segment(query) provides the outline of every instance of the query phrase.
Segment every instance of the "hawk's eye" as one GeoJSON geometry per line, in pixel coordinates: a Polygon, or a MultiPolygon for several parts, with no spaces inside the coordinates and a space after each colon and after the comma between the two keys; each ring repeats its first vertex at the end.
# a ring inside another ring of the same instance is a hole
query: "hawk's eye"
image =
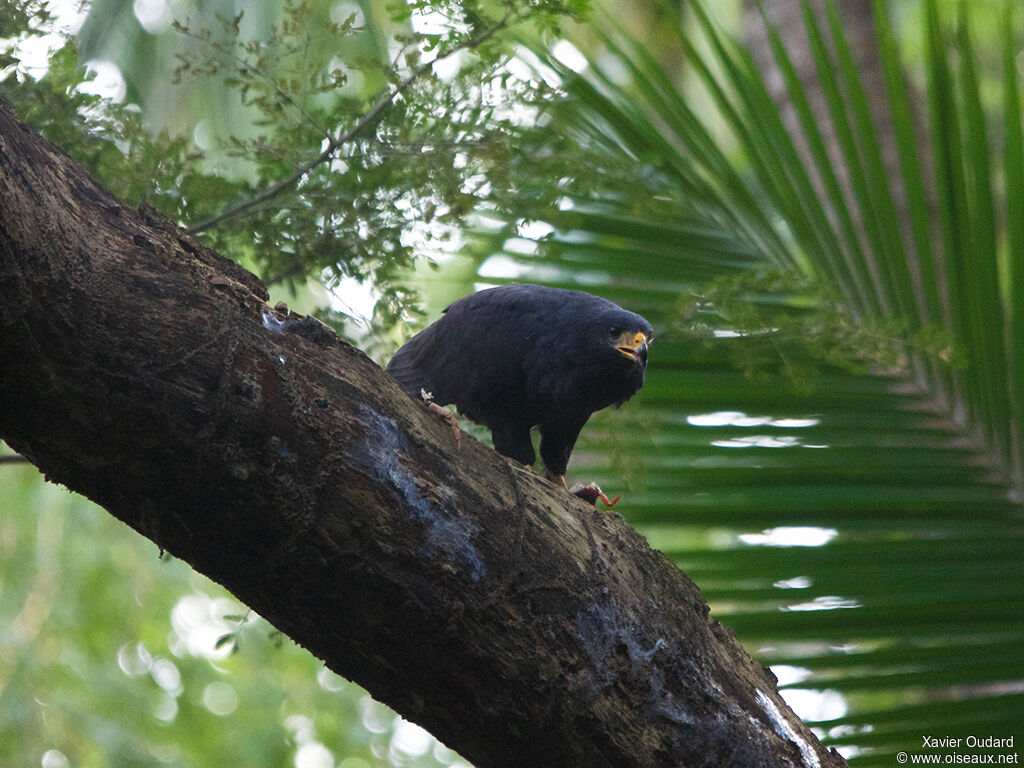
{"type": "Polygon", "coordinates": [[[609,335],[612,337],[618,337],[623,333],[623,329],[616,326],[612,326],[609,331],[609,335]]]}

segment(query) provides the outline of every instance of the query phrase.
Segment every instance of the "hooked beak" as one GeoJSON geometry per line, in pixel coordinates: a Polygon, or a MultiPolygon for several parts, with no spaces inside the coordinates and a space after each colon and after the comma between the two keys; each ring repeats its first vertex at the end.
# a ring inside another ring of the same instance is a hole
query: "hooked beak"
{"type": "Polygon", "coordinates": [[[649,340],[645,334],[641,332],[627,332],[617,340],[617,350],[622,354],[638,362],[642,365],[646,365],[649,340]]]}

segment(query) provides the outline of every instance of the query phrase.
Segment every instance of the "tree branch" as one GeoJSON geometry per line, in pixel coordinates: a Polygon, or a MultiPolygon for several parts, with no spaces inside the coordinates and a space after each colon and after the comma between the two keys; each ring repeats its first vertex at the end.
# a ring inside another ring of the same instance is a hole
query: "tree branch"
{"type": "Polygon", "coordinates": [[[0,437],[55,480],[87,496],[144,535],[219,583],[337,671],[427,729],[482,768],[513,766],[738,766],[843,766],[842,758],[824,749],[778,697],[773,678],[744,653],[730,630],[711,620],[697,587],[620,519],[598,511],[533,474],[516,471],[496,453],[467,437],[458,450],[448,425],[403,393],[383,371],[316,321],[269,308],[261,282],[147,209],[127,210],[57,148],[41,139],[0,108],[0,437]]]}

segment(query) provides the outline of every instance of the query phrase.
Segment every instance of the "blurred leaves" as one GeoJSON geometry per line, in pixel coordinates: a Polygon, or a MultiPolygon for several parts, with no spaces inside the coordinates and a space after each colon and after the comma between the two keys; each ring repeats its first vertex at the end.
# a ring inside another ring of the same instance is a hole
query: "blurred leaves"
{"type": "Polygon", "coordinates": [[[686,338],[714,346],[723,333],[747,339],[742,356],[732,356],[735,367],[754,377],[777,370],[780,365],[795,385],[823,367],[841,368],[859,374],[884,371],[910,377],[913,359],[926,357],[960,370],[966,365],[966,355],[957,345],[955,335],[937,324],[922,326],[912,333],[904,320],[893,316],[857,316],[831,284],[816,280],[803,273],[782,273],[771,269],[749,271],[716,279],[682,301],[676,331],[686,338]]]}

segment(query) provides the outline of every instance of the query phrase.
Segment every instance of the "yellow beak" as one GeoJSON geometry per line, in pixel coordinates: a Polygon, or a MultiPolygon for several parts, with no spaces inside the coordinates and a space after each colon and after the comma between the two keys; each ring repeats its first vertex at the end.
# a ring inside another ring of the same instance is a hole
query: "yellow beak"
{"type": "Polygon", "coordinates": [[[620,338],[616,340],[617,350],[624,355],[631,358],[646,364],[648,340],[647,336],[641,332],[626,332],[620,338]]]}

